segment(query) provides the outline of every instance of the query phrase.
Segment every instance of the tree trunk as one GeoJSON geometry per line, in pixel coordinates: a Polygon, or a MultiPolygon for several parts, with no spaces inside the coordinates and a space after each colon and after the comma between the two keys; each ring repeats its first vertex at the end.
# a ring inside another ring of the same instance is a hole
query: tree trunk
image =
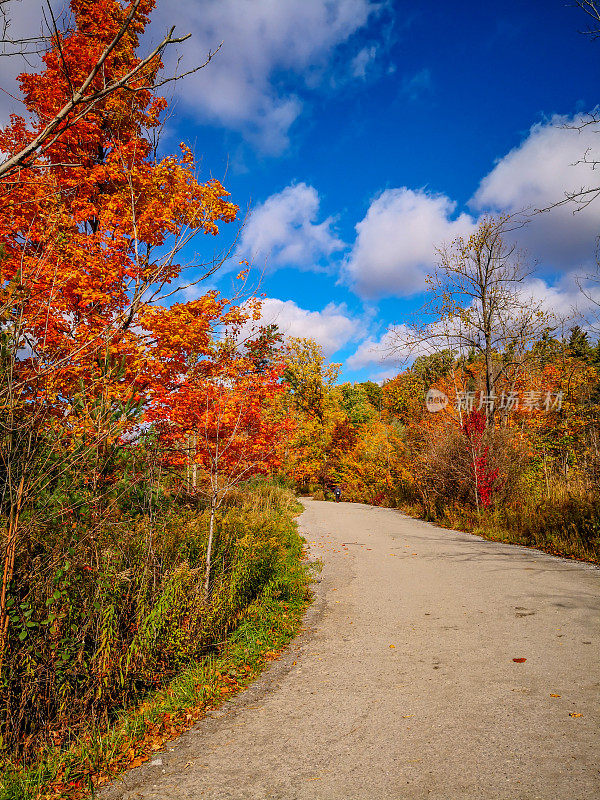
{"type": "Polygon", "coordinates": [[[477,460],[474,449],[471,447],[471,452],[473,468],[474,482],[475,493],[476,509],[478,516],[480,511],[479,494],[479,478],[477,466],[477,460]]]}
{"type": "Polygon", "coordinates": [[[7,607],[7,597],[8,587],[13,577],[17,537],[17,532],[19,516],[21,507],[24,484],[24,477],[21,477],[17,493],[16,503],[11,512],[7,529],[7,538],[4,565],[2,585],[0,596],[0,672],[1,674],[8,632],[9,618],[7,607]]]}
{"type": "Polygon", "coordinates": [[[210,592],[210,574],[211,568],[212,546],[214,530],[214,523],[216,510],[217,508],[216,497],[213,493],[211,497],[211,504],[209,528],[209,534],[207,546],[204,587],[204,599],[208,600],[210,592]]]}
{"type": "Polygon", "coordinates": [[[495,409],[494,384],[491,348],[491,343],[487,342],[486,345],[485,359],[486,363],[486,401],[486,424],[488,427],[493,426],[495,409]],[[494,405],[490,405],[490,399],[494,396],[494,405]]]}
{"type": "Polygon", "coordinates": [[[193,433],[192,440],[192,462],[191,466],[192,474],[191,473],[192,481],[192,489],[196,491],[197,485],[197,465],[196,461],[197,453],[197,435],[193,433]]]}

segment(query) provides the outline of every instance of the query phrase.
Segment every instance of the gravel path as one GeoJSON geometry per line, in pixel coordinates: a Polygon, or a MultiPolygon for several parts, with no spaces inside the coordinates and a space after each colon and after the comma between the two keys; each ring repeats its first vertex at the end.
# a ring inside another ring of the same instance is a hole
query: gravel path
{"type": "Polygon", "coordinates": [[[599,727],[600,650],[599,571],[593,567],[435,527],[392,511],[367,506],[306,501],[300,524],[314,554],[324,565],[303,633],[255,684],[140,768],[132,771],[99,796],[105,800],[264,800],[588,800],[600,798],[599,727]]]}

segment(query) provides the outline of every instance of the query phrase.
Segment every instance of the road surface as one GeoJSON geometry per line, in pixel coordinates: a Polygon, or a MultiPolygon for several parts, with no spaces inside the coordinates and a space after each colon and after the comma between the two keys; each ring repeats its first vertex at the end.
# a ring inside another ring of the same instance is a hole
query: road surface
{"type": "Polygon", "coordinates": [[[408,518],[395,511],[363,505],[307,501],[299,525],[323,567],[303,632],[280,659],[252,686],[141,767],[128,773],[100,796],[106,800],[443,800],[594,800],[600,798],[599,724],[600,720],[599,594],[600,571],[591,566],[555,558],[533,550],[494,543],[408,518]]]}

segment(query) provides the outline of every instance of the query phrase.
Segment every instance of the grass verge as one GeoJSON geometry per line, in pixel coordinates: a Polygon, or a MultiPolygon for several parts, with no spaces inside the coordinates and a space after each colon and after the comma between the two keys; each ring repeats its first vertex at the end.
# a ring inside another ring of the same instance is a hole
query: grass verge
{"type": "Polygon", "coordinates": [[[6,764],[0,777],[0,800],[76,800],[94,796],[95,790],[109,782],[126,769],[141,765],[166,743],[191,727],[211,709],[243,689],[270,663],[298,632],[304,612],[310,600],[310,567],[302,558],[302,541],[296,532],[294,543],[280,560],[275,572],[260,594],[244,611],[235,628],[210,656],[189,666],[166,686],[146,697],[141,704],[120,714],[115,721],[102,728],[91,726],[67,746],[46,749],[34,764],[24,768],[14,764],[6,764]]]}
{"type": "Polygon", "coordinates": [[[399,505],[399,510],[412,517],[424,519],[444,528],[458,530],[478,535],[488,540],[528,547],[546,552],[552,555],[596,564],[600,564],[600,501],[592,498],[569,498],[557,502],[515,509],[498,508],[484,511],[479,514],[455,507],[446,507],[441,514],[426,514],[420,505],[412,504],[399,505]]]}

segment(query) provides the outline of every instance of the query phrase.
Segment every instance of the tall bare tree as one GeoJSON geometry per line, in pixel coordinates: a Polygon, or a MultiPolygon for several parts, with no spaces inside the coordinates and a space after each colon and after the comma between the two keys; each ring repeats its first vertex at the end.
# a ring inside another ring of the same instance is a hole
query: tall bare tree
{"type": "MultiPolygon", "coordinates": [[[[392,331],[396,350],[414,351],[451,349],[463,354],[474,353],[482,356],[485,366],[486,394],[492,399],[499,380],[508,375],[515,379],[529,346],[552,324],[551,316],[543,310],[540,302],[527,295],[525,282],[531,271],[510,239],[515,223],[508,217],[483,219],[474,233],[466,239],[461,237],[439,249],[438,269],[428,278],[432,299],[426,308],[425,321],[411,329],[401,326],[392,331]]],[[[488,425],[493,422],[495,409],[493,403],[486,405],[488,425]]]]}

